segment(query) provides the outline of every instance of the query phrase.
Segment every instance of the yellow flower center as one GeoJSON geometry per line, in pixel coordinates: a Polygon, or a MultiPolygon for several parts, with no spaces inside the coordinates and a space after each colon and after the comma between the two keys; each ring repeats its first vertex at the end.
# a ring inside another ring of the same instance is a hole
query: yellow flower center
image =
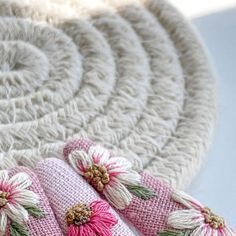
{"type": "Polygon", "coordinates": [[[109,174],[108,173],[106,167],[102,166],[100,166],[95,164],[89,167],[88,167],[84,175],[87,180],[99,191],[102,192],[105,186],[110,180],[109,174]]]}
{"type": "Polygon", "coordinates": [[[75,224],[75,225],[79,225],[84,224],[88,222],[92,214],[92,211],[90,207],[89,207],[85,204],[77,204],[68,210],[66,214],[66,221],[68,225],[75,224]]]}
{"type": "Polygon", "coordinates": [[[8,198],[9,194],[8,192],[0,191],[0,207],[2,207],[6,205],[8,201],[7,196],[8,198]]]}
{"type": "Polygon", "coordinates": [[[225,223],[223,218],[215,214],[207,207],[205,207],[202,212],[205,218],[205,223],[209,224],[212,228],[216,229],[220,228],[225,227],[225,223]]]}

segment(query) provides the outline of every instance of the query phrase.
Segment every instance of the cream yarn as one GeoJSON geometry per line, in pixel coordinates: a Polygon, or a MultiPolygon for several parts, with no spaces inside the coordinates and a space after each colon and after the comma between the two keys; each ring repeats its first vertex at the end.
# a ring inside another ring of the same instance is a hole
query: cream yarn
{"type": "Polygon", "coordinates": [[[65,142],[76,137],[87,137],[110,148],[115,152],[128,158],[138,167],[141,161],[146,170],[180,188],[187,186],[199,168],[210,142],[215,120],[216,109],[215,102],[215,86],[206,56],[201,43],[191,27],[181,15],[165,1],[159,0],[126,1],[110,0],[58,0],[44,1],[1,0],[0,5],[0,133],[1,168],[21,164],[33,167],[42,157],[53,156],[60,157],[65,142]]]}

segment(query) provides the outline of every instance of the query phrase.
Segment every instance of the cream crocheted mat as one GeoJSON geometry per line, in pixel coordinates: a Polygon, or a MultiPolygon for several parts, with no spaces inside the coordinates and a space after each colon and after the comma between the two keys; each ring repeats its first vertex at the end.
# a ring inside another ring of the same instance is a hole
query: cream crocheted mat
{"type": "Polygon", "coordinates": [[[33,167],[42,157],[53,156],[60,157],[64,143],[75,137],[87,137],[101,143],[133,161],[138,169],[141,160],[144,168],[175,186],[182,188],[188,185],[199,168],[210,142],[215,120],[215,86],[206,56],[201,44],[190,26],[182,16],[166,2],[161,0],[152,1],[90,0],[38,0],[18,1],[0,0],[0,127],[1,169],[19,164],[33,167]]]}

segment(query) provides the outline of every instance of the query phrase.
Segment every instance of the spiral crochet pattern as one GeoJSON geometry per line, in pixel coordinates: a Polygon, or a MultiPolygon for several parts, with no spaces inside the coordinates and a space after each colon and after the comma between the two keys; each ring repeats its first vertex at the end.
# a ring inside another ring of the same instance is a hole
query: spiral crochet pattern
{"type": "Polygon", "coordinates": [[[22,164],[33,168],[41,158],[51,156],[62,157],[62,150],[65,142],[78,137],[88,138],[101,143],[115,152],[128,158],[139,168],[141,163],[146,170],[180,188],[186,187],[199,168],[210,142],[216,116],[215,87],[208,61],[201,43],[192,28],[180,14],[166,2],[161,0],[95,0],[40,0],[1,0],[0,5],[0,149],[1,153],[0,167],[4,168],[22,164]]]}

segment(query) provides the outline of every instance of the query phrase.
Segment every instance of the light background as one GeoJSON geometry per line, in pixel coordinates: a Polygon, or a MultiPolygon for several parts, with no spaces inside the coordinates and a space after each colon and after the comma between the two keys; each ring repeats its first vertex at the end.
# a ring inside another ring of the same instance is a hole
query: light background
{"type": "Polygon", "coordinates": [[[236,0],[171,0],[172,4],[176,6],[184,15],[191,19],[198,30],[209,51],[217,77],[218,86],[219,116],[215,134],[215,138],[207,160],[201,171],[191,186],[187,191],[189,193],[211,208],[217,213],[223,216],[228,223],[236,229],[236,0]]]}

